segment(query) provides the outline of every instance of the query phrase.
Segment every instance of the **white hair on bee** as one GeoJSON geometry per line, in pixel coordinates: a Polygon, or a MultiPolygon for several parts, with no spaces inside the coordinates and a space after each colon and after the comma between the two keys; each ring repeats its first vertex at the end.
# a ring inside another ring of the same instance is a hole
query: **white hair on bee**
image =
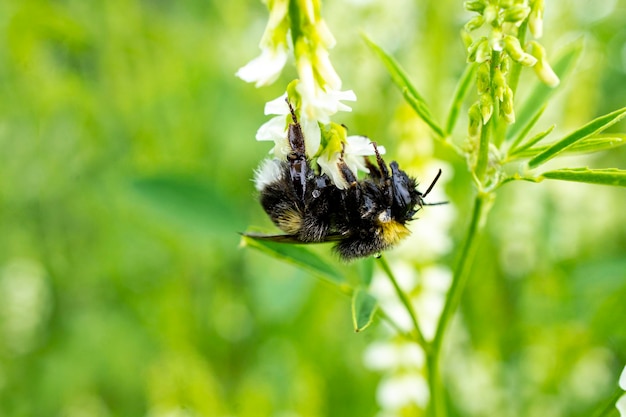
{"type": "Polygon", "coordinates": [[[269,159],[265,159],[255,171],[254,181],[256,189],[260,192],[268,185],[277,181],[281,179],[283,174],[282,163],[277,159],[271,159],[267,158],[269,159]]]}

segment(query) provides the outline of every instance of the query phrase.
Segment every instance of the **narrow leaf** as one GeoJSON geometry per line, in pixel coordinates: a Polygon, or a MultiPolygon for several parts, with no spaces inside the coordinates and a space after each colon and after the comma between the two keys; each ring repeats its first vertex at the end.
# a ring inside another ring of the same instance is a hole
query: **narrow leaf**
{"type": "Polygon", "coordinates": [[[402,92],[405,98],[416,112],[440,137],[444,137],[443,129],[435,122],[425,101],[410,80],[406,72],[393,57],[388,54],[380,47],[365,35],[362,35],[368,45],[379,57],[387,69],[394,83],[402,92]]]}
{"type": "Polygon", "coordinates": [[[597,184],[626,187],[626,170],[614,169],[616,168],[604,169],[574,168],[567,168],[563,169],[555,170],[543,173],[540,177],[551,179],[597,184]]]}
{"type": "Polygon", "coordinates": [[[400,88],[407,88],[415,99],[425,104],[423,97],[418,92],[410,80],[408,75],[395,59],[374,42],[366,35],[362,33],[362,36],[368,45],[379,57],[387,69],[394,83],[400,88]]]}
{"type": "MultiPolygon", "coordinates": [[[[515,153],[516,149],[522,141],[529,133],[530,131],[535,125],[539,119],[543,114],[546,108],[545,104],[528,122],[520,132],[513,140],[511,144],[509,153],[515,153]]],[[[520,147],[530,147],[525,144],[520,147]]]]}
{"type": "Polygon", "coordinates": [[[577,143],[568,149],[568,151],[579,153],[589,153],[608,150],[619,147],[626,144],[626,134],[610,133],[612,134],[605,134],[595,135],[577,143]]]}
{"type": "Polygon", "coordinates": [[[476,65],[472,64],[467,65],[457,84],[446,123],[446,130],[447,136],[451,134],[458,119],[458,115],[464,99],[471,85],[476,69],[476,65]]]}
{"type": "MultiPolygon", "coordinates": [[[[540,82],[539,81],[518,112],[516,110],[516,123],[510,126],[508,137],[514,137],[531,120],[536,117],[537,113],[541,112],[543,107],[558,89],[550,87],[540,82]]],[[[556,60],[552,66],[553,70],[562,81],[569,73],[573,68],[582,51],[582,41],[571,44],[567,50],[556,60]]]]}
{"type": "Polygon", "coordinates": [[[412,96],[410,91],[406,88],[403,88],[402,92],[406,100],[427,125],[428,124],[435,133],[441,138],[445,137],[445,134],[441,128],[431,117],[429,112],[424,103],[420,101],[416,98],[412,96]]]}
{"type": "Polygon", "coordinates": [[[302,267],[317,276],[340,287],[344,292],[350,292],[350,286],[344,276],[339,272],[337,268],[323,259],[313,252],[300,245],[288,244],[259,239],[248,236],[242,236],[242,246],[248,246],[291,264],[302,267]]]}
{"type": "Polygon", "coordinates": [[[366,329],[371,324],[377,308],[377,300],[362,287],[358,287],[354,292],[352,298],[352,315],[355,332],[360,332],[366,329]]]}
{"type": "MultiPolygon", "coordinates": [[[[510,156],[519,157],[519,155],[525,151],[529,150],[532,146],[539,142],[551,133],[555,127],[554,124],[547,129],[539,133],[534,136],[521,146],[515,149],[513,149],[509,152],[510,156]]],[[[538,148],[532,148],[535,152],[530,155],[532,156],[539,154],[538,148]]],[[[549,146],[545,146],[546,150],[549,146]]]]}
{"type": "Polygon", "coordinates": [[[567,148],[582,140],[597,134],[614,124],[620,121],[626,114],[626,107],[613,112],[595,119],[579,129],[571,133],[561,140],[557,142],[541,153],[533,158],[529,162],[529,167],[534,168],[546,162],[554,157],[567,148]]]}
{"type": "MultiPolygon", "coordinates": [[[[582,140],[563,151],[565,153],[573,153],[582,154],[603,151],[619,147],[626,144],[626,135],[622,134],[608,134],[604,135],[598,135],[582,140]]],[[[521,158],[528,158],[543,152],[552,145],[545,145],[543,146],[535,147],[528,149],[524,148],[520,148],[513,152],[512,159],[521,158]]]]}

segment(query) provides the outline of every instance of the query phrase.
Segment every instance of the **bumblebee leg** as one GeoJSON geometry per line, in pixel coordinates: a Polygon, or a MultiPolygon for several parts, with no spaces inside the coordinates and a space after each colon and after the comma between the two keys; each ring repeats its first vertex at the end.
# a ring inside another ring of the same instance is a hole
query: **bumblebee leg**
{"type": "Polygon", "coordinates": [[[382,174],[379,169],[378,166],[373,164],[370,160],[366,158],[365,160],[365,164],[366,166],[369,170],[369,174],[370,178],[375,179],[373,180],[379,181],[383,179],[382,174]]]}
{"type": "Polygon", "coordinates": [[[386,164],[382,158],[378,150],[376,142],[371,142],[374,148],[375,153],[377,162],[381,175],[381,177],[385,180],[389,179],[389,177],[390,177],[388,168],[386,164]]]}

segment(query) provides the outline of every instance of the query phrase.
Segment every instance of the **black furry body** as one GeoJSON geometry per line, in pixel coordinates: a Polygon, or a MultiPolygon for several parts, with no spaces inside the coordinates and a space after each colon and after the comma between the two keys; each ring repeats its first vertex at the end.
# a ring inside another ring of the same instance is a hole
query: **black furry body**
{"type": "Polygon", "coordinates": [[[424,204],[423,198],[430,190],[440,175],[435,180],[427,192],[423,194],[418,191],[416,181],[399,168],[395,161],[390,164],[391,173],[372,142],[377,158],[377,166],[365,160],[370,173],[360,181],[341,159],[337,166],[348,185],[348,189],[340,189],[332,183],[328,176],[314,170],[305,155],[304,140],[300,126],[292,109],[293,123],[289,125],[288,135],[292,151],[285,160],[279,162],[280,175],[261,189],[260,196],[261,205],[275,224],[287,234],[274,236],[252,236],[281,242],[310,243],[336,241],[335,250],[342,259],[347,260],[378,254],[394,245],[409,234],[406,224],[424,204]]]}

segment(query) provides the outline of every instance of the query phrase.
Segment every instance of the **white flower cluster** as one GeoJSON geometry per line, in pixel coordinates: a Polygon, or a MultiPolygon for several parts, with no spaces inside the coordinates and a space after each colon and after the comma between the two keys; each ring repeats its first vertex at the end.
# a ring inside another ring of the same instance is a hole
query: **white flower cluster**
{"type": "MultiPolygon", "coordinates": [[[[316,158],[322,172],[328,175],[339,188],[348,187],[338,167],[340,157],[355,173],[359,170],[367,171],[363,157],[374,154],[374,149],[369,139],[359,136],[346,137],[341,148],[322,149],[322,127],[330,123],[331,116],[340,111],[352,111],[343,101],[356,101],[356,96],[352,90],[341,91],[341,80],[330,61],[328,50],[334,46],[335,40],[324,21],[319,15],[319,3],[314,0],[305,0],[298,2],[299,12],[298,22],[291,21],[288,11],[289,0],[268,1],[270,17],[260,44],[261,54],[239,70],[235,75],[248,82],[254,82],[257,87],[271,84],[278,78],[287,61],[289,54],[293,53],[299,78],[294,90],[289,92],[290,101],[299,104],[299,122],[302,126],[307,156],[311,159],[316,158]]],[[[259,128],[256,135],[257,140],[274,142],[273,152],[276,159],[284,160],[290,149],[287,137],[290,110],[286,102],[287,92],[280,97],[268,102],[265,107],[265,114],[275,116],[259,128]]],[[[268,176],[276,171],[265,161],[257,172],[257,188],[269,180],[268,176]]],[[[384,154],[384,148],[379,147],[379,152],[384,154]]]]}

